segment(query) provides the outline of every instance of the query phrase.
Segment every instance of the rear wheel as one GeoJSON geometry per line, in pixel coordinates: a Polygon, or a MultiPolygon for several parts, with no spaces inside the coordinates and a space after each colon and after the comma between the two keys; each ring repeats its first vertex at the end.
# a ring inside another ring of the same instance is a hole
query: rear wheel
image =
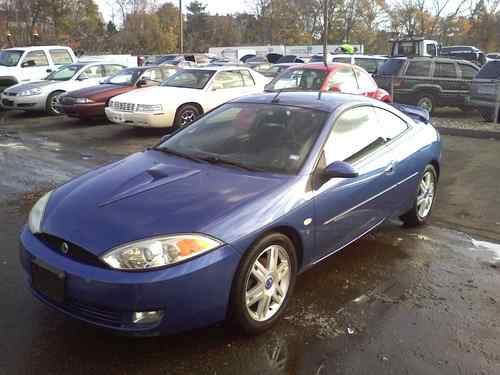
{"type": "Polygon", "coordinates": [[[416,103],[416,105],[422,108],[427,110],[430,114],[432,114],[435,108],[435,101],[434,97],[430,94],[425,93],[418,96],[416,103]]]}
{"type": "Polygon", "coordinates": [[[494,122],[495,119],[494,110],[493,110],[489,108],[478,108],[479,111],[483,119],[487,122],[494,122]]]}
{"type": "Polygon", "coordinates": [[[417,192],[412,209],[411,209],[400,217],[406,226],[416,226],[425,224],[432,210],[433,204],[435,200],[437,184],[437,175],[436,170],[433,165],[429,164],[425,168],[418,185],[417,192]]]}
{"type": "Polygon", "coordinates": [[[296,250],[291,240],[285,235],[278,233],[273,233],[263,238],[248,250],[240,265],[234,280],[231,298],[231,318],[238,328],[249,334],[258,334],[270,328],[282,314],[295,285],[297,266],[296,250]]]}
{"type": "Polygon", "coordinates": [[[177,130],[186,127],[199,117],[201,113],[200,109],[196,105],[187,104],[180,107],[177,112],[174,122],[174,126],[175,130],[177,130]]]}
{"type": "Polygon", "coordinates": [[[46,104],[46,112],[51,115],[60,115],[61,111],[58,110],[56,106],[58,98],[63,92],[64,91],[55,91],[48,96],[46,104]]]}

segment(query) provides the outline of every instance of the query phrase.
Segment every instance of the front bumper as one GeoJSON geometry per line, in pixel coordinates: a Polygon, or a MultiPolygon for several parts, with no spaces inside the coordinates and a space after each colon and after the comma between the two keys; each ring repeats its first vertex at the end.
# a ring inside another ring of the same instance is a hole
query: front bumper
{"type": "Polygon", "coordinates": [[[139,127],[152,127],[157,128],[166,127],[170,127],[173,125],[174,115],[172,114],[163,112],[159,113],[149,113],[127,112],[117,111],[106,106],[105,111],[106,115],[109,120],[115,123],[139,127]]]}
{"type": "Polygon", "coordinates": [[[7,109],[21,110],[30,111],[44,111],[46,107],[46,103],[47,97],[44,95],[20,96],[11,96],[1,93],[0,100],[2,108],[7,109]]]}
{"type": "Polygon", "coordinates": [[[105,109],[105,103],[90,103],[86,104],[76,104],[70,105],[58,104],[57,106],[59,110],[68,116],[72,117],[85,118],[96,118],[105,116],[104,107],[105,109]]]}
{"type": "Polygon", "coordinates": [[[229,301],[231,286],[241,255],[230,246],[226,245],[190,261],[161,270],[145,272],[126,272],[84,264],[76,261],[49,247],[35,236],[25,226],[21,235],[20,258],[31,290],[40,300],[66,314],[94,325],[126,333],[140,335],[154,335],[162,333],[173,333],[213,324],[225,319],[229,301]],[[65,285],[64,302],[55,302],[33,288],[32,265],[33,261],[42,262],[53,269],[65,272],[65,285]],[[132,312],[162,310],[164,315],[161,321],[154,325],[137,325],[132,323],[132,312]]]}

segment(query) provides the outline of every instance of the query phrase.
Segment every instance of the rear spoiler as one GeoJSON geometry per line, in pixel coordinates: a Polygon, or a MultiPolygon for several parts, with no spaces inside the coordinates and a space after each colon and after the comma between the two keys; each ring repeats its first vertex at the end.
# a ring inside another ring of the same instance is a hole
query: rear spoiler
{"type": "Polygon", "coordinates": [[[416,106],[402,104],[396,103],[387,103],[389,104],[409,117],[417,121],[425,123],[429,123],[430,121],[430,115],[428,111],[420,107],[416,106]]]}

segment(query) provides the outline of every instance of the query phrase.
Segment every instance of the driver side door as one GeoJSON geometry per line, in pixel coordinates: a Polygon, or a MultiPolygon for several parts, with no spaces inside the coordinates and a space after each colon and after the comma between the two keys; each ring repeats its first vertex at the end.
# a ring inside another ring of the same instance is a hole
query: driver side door
{"type": "Polygon", "coordinates": [[[389,197],[385,192],[390,186],[395,167],[391,159],[391,149],[387,147],[372,107],[368,106],[362,106],[349,109],[344,112],[338,117],[324,146],[322,156],[317,168],[316,175],[321,176],[321,171],[335,161],[343,161],[352,165],[359,175],[353,178],[333,178],[325,181],[318,177],[315,199],[315,224],[317,259],[326,256],[336,251],[379,224],[384,220],[389,213],[388,204],[389,197]]]}
{"type": "Polygon", "coordinates": [[[217,72],[210,85],[208,88],[207,98],[206,100],[205,111],[208,111],[217,106],[240,96],[244,95],[244,89],[245,85],[242,74],[237,70],[232,71],[221,71],[217,72]]]}
{"type": "Polygon", "coordinates": [[[51,68],[46,54],[44,50],[34,50],[26,53],[22,59],[20,65],[21,77],[21,81],[24,82],[35,81],[44,79],[51,71],[51,68]]]}

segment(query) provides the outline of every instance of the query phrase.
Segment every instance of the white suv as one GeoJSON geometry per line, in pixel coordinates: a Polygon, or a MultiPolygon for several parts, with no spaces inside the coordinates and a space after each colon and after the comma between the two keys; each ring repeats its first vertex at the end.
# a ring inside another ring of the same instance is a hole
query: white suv
{"type": "Polygon", "coordinates": [[[6,88],[15,84],[20,83],[39,80],[45,78],[48,74],[62,66],[68,64],[75,62],[76,58],[71,48],[63,46],[32,46],[30,47],[18,47],[6,49],[0,51],[0,92],[6,88]]]}

